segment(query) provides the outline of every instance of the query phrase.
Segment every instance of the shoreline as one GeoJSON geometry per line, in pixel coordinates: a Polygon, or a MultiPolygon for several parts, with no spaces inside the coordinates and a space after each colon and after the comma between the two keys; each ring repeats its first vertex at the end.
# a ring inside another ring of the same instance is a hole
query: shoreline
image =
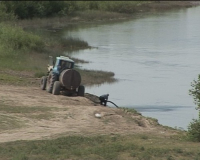
{"type": "Polygon", "coordinates": [[[168,12],[168,11],[181,9],[199,6],[200,2],[196,1],[155,1],[157,2],[146,3],[136,7],[132,12],[133,13],[121,13],[104,11],[96,10],[78,11],[73,14],[69,16],[56,17],[44,18],[35,18],[31,20],[19,20],[14,22],[14,24],[22,27],[23,28],[40,28],[40,27],[48,29],[51,31],[56,32],[56,30],[59,30],[69,25],[76,25],[84,23],[94,23],[98,22],[98,23],[115,21],[119,21],[128,20],[134,18],[134,16],[140,13],[140,14],[144,14],[158,12],[168,12]]]}
{"type": "MultiPolygon", "coordinates": [[[[16,74],[12,77],[12,71],[9,71],[10,68],[6,68],[1,70],[0,75],[4,77],[3,82],[11,82],[11,84],[15,81],[13,80],[19,81],[15,84],[22,84],[20,78],[15,77],[21,75],[24,77],[24,72],[29,72],[29,78],[32,78],[31,83],[29,79],[25,84],[26,85],[30,85],[38,83],[35,79],[41,76],[46,72],[46,68],[48,60],[48,55],[54,54],[56,56],[64,53],[62,52],[70,49],[68,44],[70,40],[61,39],[53,36],[48,36],[51,35],[55,35],[56,32],[70,25],[77,25],[89,23],[95,23],[99,24],[113,22],[121,22],[129,20],[134,19],[137,14],[141,14],[145,16],[146,14],[158,12],[164,12],[176,9],[181,9],[200,5],[200,2],[192,1],[186,1],[182,2],[178,1],[175,2],[164,1],[160,2],[156,2],[146,3],[136,7],[133,13],[126,13],[106,12],[90,10],[81,12],[77,12],[70,16],[60,17],[44,18],[40,19],[38,18],[30,20],[21,20],[10,22],[8,23],[13,25],[22,27],[24,30],[28,29],[28,32],[32,32],[31,29],[36,30],[33,33],[40,35],[44,39],[53,39],[50,41],[44,41],[48,43],[45,47],[47,48],[46,53],[33,51],[23,56],[26,61],[32,61],[30,66],[29,65],[29,70],[16,71],[16,74]],[[49,33],[42,35],[42,31],[37,32],[38,29],[46,31],[51,32],[50,34],[49,33]],[[33,62],[32,59],[39,59],[40,63],[36,62],[33,62]],[[8,69],[8,74],[5,73],[6,69],[8,69]],[[34,69],[34,65],[36,69],[34,69]]],[[[84,81],[87,83],[87,78],[92,79],[95,77],[100,77],[97,83],[93,80],[87,84],[90,86],[102,84],[107,82],[110,83],[115,82],[114,73],[110,72],[98,71],[88,70],[84,70],[78,69],[82,71],[84,81]],[[108,81],[104,79],[105,75],[109,76],[108,81]],[[92,76],[93,73],[96,76],[92,76]]],[[[73,46],[74,44],[73,50],[80,50],[89,48],[93,47],[88,45],[85,41],[71,39],[73,46]]],[[[76,64],[79,61],[83,63],[85,62],[77,59],[75,60],[76,64]]],[[[77,66],[81,65],[79,62],[77,66]]],[[[71,57],[73,60],[73,55],[71,57]]]]}

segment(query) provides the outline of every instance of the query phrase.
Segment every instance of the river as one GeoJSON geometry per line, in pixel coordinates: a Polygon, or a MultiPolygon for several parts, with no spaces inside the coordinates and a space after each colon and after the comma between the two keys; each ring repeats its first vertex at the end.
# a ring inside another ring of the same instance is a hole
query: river
{"type": "MultiPolygon", "coordinates": [[[[99,86],[87,87],[86,92],[100,96],[101,94],[109,93],[109,100],[122,107],[128,107],[133,108],[142,113],[142,115],[158,119],[160,124],[187,130],[187,126],[193,119],[198,117],[198,113],[193,102],[193,97],[190,96],[188,90],[191,89],[191,82],[196,79],[200,71],[200,23],[199,19],[200,11],[200,7],[190,8],[167,12],[160,12],[143,15],[138,14],[134,19],[121,22],[112,22],[104,24],[94,24],[88,23],[71,28],[67,28],[63,32],[63,36],[78,38],[88,42],[90,46],[98,48],[83,50],[73,53],[73,57],[89,61],[91,63],[83,64],[83,68],[88,69],[111,71],[115,73],[115,77],[120,81],[112,84],[104,84],[99,86]]],[[[109,106],[114,107],[110,103],[109,106]]]]}

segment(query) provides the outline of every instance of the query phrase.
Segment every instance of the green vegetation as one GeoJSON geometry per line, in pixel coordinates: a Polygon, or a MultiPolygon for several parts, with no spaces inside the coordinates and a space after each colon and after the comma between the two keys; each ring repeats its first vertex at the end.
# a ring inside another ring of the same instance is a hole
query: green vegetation
{"type": "Polygon", "coordinates": [[[28,80],[24,78],[18,76],[20,75],[10,75],[6,73],[0,73],[0,84],[9,84],[22,85],[26,85],[24,86],[29,85],[30,85],[30,84],[29,80],[28,80]]]}
{"type": "Polygon", "coordinates": [[[112,72],[101,71],[93,70],[85,70],[84,68],[84,70],[77,68],[75,69],[78,71],[79,71],[82,77],[82,80],[83,84],[94,85],[98,85],[103,83],[101,82],[108,83],[112,83],[117,81],[114,77],[114,73],[112,72]]]}
{"type": "Polygon", "coordinates": [[[83,1],[37,1],[26,1],[22,2],[18,1],[12,1],[6,2],[2,1],[0,5],[1,5],[2,11],[2,17],[7,14],[10,20],[13,16],[19,19],[24,19],[41,18],[57,16],[66,16],[66,15],[70,16],[74,15],[78,11],[85,11],[92,10],[104,12],[109,11],[107,12],[126,13],[131,14],[136,12],[141,11],[142,8],[145,8],[145,11],[156,10],[160,10],[173,8],[186,7],[190,7],[191,5],[190,3],[180,4],[180,2],[173,2],[172,1],[170,5],[162,5],[161,3],[153,1],[152,2],[148,1],[83,1]],[[159,5],[160,7],[157,6],[159,5]]]}
{"type": "Polygon", "coordinates": [[[49,17],[56,16],[62,16],[71,15],[78,11],[95,10],[114,12],[123,13],[134,13],[136,8],[141,5],[144,4],[150,3],[152,2],[148,2],[134,1],[135,2],[127,1],[83,1],[85,2],[77,1],[44,1],[40,2],[34,1],[25,1],[23,2],[17,1],[3,2],[5,1],[1,2],[1,7],[4,8],[4,12],[7,14],[13,15],[13,14],[19,19],[29,19],[38,17],[39,18],[49,17]]]}
{"type": "Polygon", "coordinates": [[[197,80],[193,80],[193,82],[191,84],[192,89],[189,90],[189,93],[192,97],[193,95],[194,101],[194,102],[197,106],[197,109],[200,109],[200,75],[198,75],[198,79],[197,80]]]}
{"type": "Polygon", "coordinates": [[[0,103],[0,131],[4,131],[10,129],[20,128],[26,125],[26,121],[22,118],[34,119],[39,120],[48,120],[54,118],[54,116],[52,113],[52,111],[56,111],[59,109],[51,107],[33,106],[17,106],[9,105],[4,103],[4,100],[1,100],[0,103]]]}
{"type": "Polygon", "coordinates": [[[5,21],[16,20],[16,17],[12,11],[8,12],[7,13],[7,8],[1,1],[0,6],[0,22],[5,21]]]}
{"type": "MultiPolygon", "coordinates": [[[[48,56],[51,55],[55,57],[62,54],[63,51],[72,51],[86,48],[90,48],[89,47],[88,43],[79,39],[67,38],[69,39],[60,38],[55,36],[51,36],[48,34],[41,34],[37,32],[24,31],[21,27],[13,27],[7,24],[1,24],[0,27],[0,66],[2,71],[0,72],[1,78],[1,83],[4,84],[29,85],[34,84],[34,85],[38,82],[33,82],[35,77],[39,78],[44,75],[46,75],[47,69],[46,69],[48,61],[48,56]],[[22,71],[27,71],[30,72],[28,77],[23,76],[22,71]]],[[[88,84],[94,84],[96,81],[89,82],[93,79],[87,76],[93,76],[92,71],[90,71],[91,75],[79,69],[82,73],[84,78],[83,83],[87,85],[88,84]]],[[[102,76],[101,80],[98,84],[102,83],[104,81],[103,77],[105,78],[102,71],[94,71],[94,76],[102,76]]],[[[76,62],[84,62],[80,60],[75,59],[76,62]]],[[[108,79],[113,76],[113,72],[108,79]]]]}
{"type": "Polygon", "coordinates": [[[2,2],[2,5],[5,6],[7,14],[8,13],[13,13],[20,19],[27,19],[35,17],[41,17],[39,18],[47,17],[51,17],[57,15],[64,15],[69,14],[74,11],[76,6],[76,2],[70,1],[29,1],[22,1],[24,2],[18,1],[11,1],[9,2],[2,2]]]}
{"type": "MultiPolygon", "coordinates": [[[[55,57],[63,54],[64,51],[73,51],[87,48],[91,48],[90,47],[87,42],[74,38],[70,38],[64,39],[64,38],[52,35],[49,33],[40,33],[43,31],[26,29],[26,31],[19,27],[18,26],[14,27],[8,24],[2,23],[0,26],[0,66],[1,84],[27,85],[35,85],[39,81],[35,81],[34,77],[39,78],[44,75],[46,75],[47,69],[48,60],[48,56],[51,55],[55,57]],[[29,72],[28,76],[23,75],[23,71],[29,72]]],[[[105,82],[105,75],[107,78],[106,82],[114,82],[114,77],[113,79],[114,74],[101,71],[91,71],[85,72],[77,67],[76,68],[80,71],[84,78],[82,82],[87,85],[99,84],[105,82]],[[100,77],[97,84],[93,78],[100,77]]],[[[83,63],[83,61],[76,59],[74,61],[83,63]]]]}
{"type": "Polygon", "coordinates": [[[31,107],[25,106],[13,106],[0,103],[1,104],[0,109],[1,112],[4,113],[15,113],[26,114],[35,112],[39,113],[37,112],[45,112],[52,111],[53,109],[55,110],[56,108],[47,107],[37,106],[33,107],[35,106],[31,107]]]}
{"type": "Polygon", "coordinates": [[[5,115],[1,114],[0,119],[0,131],[10,130],[13,129],[20,128],[24,126],[24,122],[19,119],[15,117],[10,115],[6,115],[5,113],[5,115]]]}
{"type": "Polygon", "coordinates": [[[0,26],[0,68],[10,69],[15,70],[30,70],[31,67],[30,66],[28,61],[26,61],[30,54],[30,52],[37,52],[42,50],[44,46],[44,42],[41,37],[38,36],[34,34],[26,32],[21,28],[16,26],[17,27],[13,27],[7,24],[1,23],[0,26]]]}
{"type": "Polygon", "coordinates": [[[136,110],[132,108],[120,107],[120,109],[121,109],[126,113],[132,113],[137,115],[141,115],[142,114],[136,111],[136,110]]]}
{"type": "Polygon", "coordinates": [[[0,144],[0,159],[4,159],[23,160],[21,159],[31,160],[40,159],[40,160],[73,159],[125,159],[157,160],[163,159],[164,160],[183,159],[181,160],[194,159],[199,159],[200,152],[198,143],[191,143],[173,136],[169,137],[164,137],[154,136],[150,134],[135,134],[133,135],[123,136],[117,135],[93,136],[89,137],[81,136],[72,136],[64,137],[52,140],[30,141],[20,141],[0,144]]]}
{"type": "Polygon", "coordinates": [[[14,51],[17,50],[28,50],[26,49],[33,50],[40,50],[44,47],[44,43],[41,38],[41,37],[38,36],[24,31],[19,27],[13,27],[9,25],[4,24],[0,24],[0,39],[1,49],[4,49],[4,51],[12,52],[14,55],[14,51]]]}
{"type": "Polygon", "coordinates": [[[152,2],[135,1],[91,1],[87,1],[85,2],[77,2],[76,5],[79,11],[80,10],[94,10],[107,11],[111,12],[126,13],[134,13],[137,7],[142,6],[140,5],[150,3],[152,2]]]}
{"type": "Polygon", "coordinates": [[[2,19],[13,19],[13,17],[19,19],[23,19],[42,18],[60,16],[72,16],[78,12],[81,11],[95,10],[96,11],[107,12],[125,13],[130,14],[141,11],[141,9],[146,9],[143,11],[159,10],[176,8],[185,7],[189,7],[192,5],[189,3],[184,3],[180,4],[180,2],[168,2],[163,5],[158,1],[83,1],[37,1],[22,1],[24,2],[16,1],[2,1],[0,5],[2,12],[0,12],[0,17],[6,16],[2,19]]]}
{"type": "MultiPolygon", "coordinates": [[[[194,141],[196,141],[200,142],[200,111],[199,113],[199,118],[197,119],[193,119],[193,121],[189,124],[188,129],[188,138],[194,141]]],[[[194,102],[197,106],[197,110],[199,110],[200,108],[200,75],[198,75],[198,79],[193,81],[191,84],[192,88],[192,89],[189,90],[189,93],[192,97],[193,95],[194,102]]]]}
{"type": "Polygon", "coordinates": [[[187,134],[189,139],[193,141],[200,142],[200,119],[193,119],[193,121],[189,124],[188,129],[188,134],[187,134]]]}

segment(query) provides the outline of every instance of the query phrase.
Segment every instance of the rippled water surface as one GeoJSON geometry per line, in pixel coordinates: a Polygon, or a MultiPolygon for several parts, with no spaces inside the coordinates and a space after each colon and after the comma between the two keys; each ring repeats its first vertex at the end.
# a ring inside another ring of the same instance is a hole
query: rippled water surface
{"type": "Polygon", "coordinates": [[[193,118],[197,118],[197,112],[191,96],[189,96],[188,91],[191,87],[190,85],[193,80],[196,79],[200,71],[200,7],[191,8],[162,13],[151,14],[143,16],[138,15],[134,20],[118,23],[96,24],[89,24],[65,30],[62,34],[66,37],[75,37],[87,41],[92,46],[98,48],[77,52],[72,56],[92,62],[83,65],[83,68],[90,69],[110,71],[115,72],[115,78],[120,80],[113,84],[104,84],[100,86],[87,87],[86,92],[98,95],[109,93],[109,99],[120,106],[128,107],[132,107],[139,111],[146,116],[157,118],[161,124],[173,127],[180,127],[186,129],[189,123],[193,118]]]}

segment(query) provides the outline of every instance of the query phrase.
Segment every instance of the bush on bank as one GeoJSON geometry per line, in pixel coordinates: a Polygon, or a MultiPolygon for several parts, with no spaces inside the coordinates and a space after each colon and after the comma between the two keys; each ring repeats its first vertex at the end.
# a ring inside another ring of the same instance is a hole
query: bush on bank
{"type": "Polygon", "coordinates": [[[1,2],[4,7],[5,5],[6,11],[6,13],[14,13],[15,17],[16,15],[18,19],[30,19],[36,17],[40,18],[56,16],[62,15],[66,15],[70,14],[77,9],[76,6],[76,2],[70,1],[22,1],[5,1],[1,2]]]}
{"type": "Polygon", "coordinates": [[[74,4],[76,3],[69,1],[22,1],[3,1],[2,4],[3,5],[5,6],[6,10],[7,13],[11,13],[13,12],[18,18],[19,19],[29,19],[34,17],[38,17],[40,18],[44,17],[48,17],[57,15],[70,14],[71,11],[74,11],[74,4]]]}
{"type": "MultiPolygon", "coordinates": [[[[193,121],[189,124],[188,129],[188,138],[194,141],[196,141],[200,142],[200,111],[199,113],[199,118],[197,119],[193,119],[193,121]]],[[[189,90],[189,93],[192,97],[193,95],[194,102],[197,106],[198,111],[200,108],[200,75],[198,75],[198,79],[193,81],[191,84],[192,88],[192,89],[189,90]]]]}
{"type": "Polygon", "coordinates": [[[188,129],[188,130],[187,134],[189,139],[193,141],[200,142],[200,119],[193,119],[193,121],[189,124],[188,129]]]}
{"type": "Polygon", "coordinates": [[[143,4],[150,3],[152,2],[133,1],[85,1],[81,1],[76,4],[79,11],[80,9],[81,11],[88,10],[97,10],[106,11],[122,13],[131,13],[135,12],[135,8],[143,4]]]}
{"type": "Polygon", "coordinates": [[[193,80],[192,84],[191,82],[192,89],[189,90],[189,93],[192,97],[193,95],[194,103],[196,104],[199,110],[200,108],[200,75],[198,75],[198,79],[197,80],[193,80]]]}
{"type": "Polygon", "coordinates": [[[43,45],[44,47],[44,43],[41,38],[41,37],[38,36],[24,31],[22,28],[15,26],[17,27],[13,27],[9,25],[4,24],[0,24],[0,47],[1,51],[0,53],[1,55],[7,53],[9,52],[7,51],[14,51],[13,53],[17,50],[27,50],[27,49],[31,50],[35,50],[42,49],[43,45]]]}
{"type": "Polygon", "coordinates": [[[15,20],[16,18],[16,17],[12,11],[11,10],[8,14],[7,9],[7,8],[1,1],[0,6],[0,22],[12,20],[15,20]]]}
{"type": "MultiPolygon", "coordinates": [[[[192,6],[192,4],[188,2],[189,3],[184,3],[176,1],[172,2],[164,2],[160,3],[160,1],[1,1],[0,6],[0,10],[2,7],[3,14],[16,17],[20,19],[45,18],[55,16],[60,16],[71,15],[76,12],[79,11],[95,10],[98,11],[105,11],[121,13],[132,13],[137,12],[143,10],[159,9],[160,10],[173,8],[188,7],[192,6]]],[[[1,11],[0,13],[0,18],[1,16],[1,11]]]]}
{"type": "Polygon", "coordinates": [[[130,1],[22,1],[24,2],[16,1],[2,1],[0,5],[5,9],[3,10],[5,14],[14,15],[19,19],[29,19],[38,17],[39,18],[68,15],[72,14],[77,11],[95,10],[106,11],[122,13],[132,13],[134,12],[136,7],[140,6],[142,4],[150,3],[152,2],[130,1]]]}

